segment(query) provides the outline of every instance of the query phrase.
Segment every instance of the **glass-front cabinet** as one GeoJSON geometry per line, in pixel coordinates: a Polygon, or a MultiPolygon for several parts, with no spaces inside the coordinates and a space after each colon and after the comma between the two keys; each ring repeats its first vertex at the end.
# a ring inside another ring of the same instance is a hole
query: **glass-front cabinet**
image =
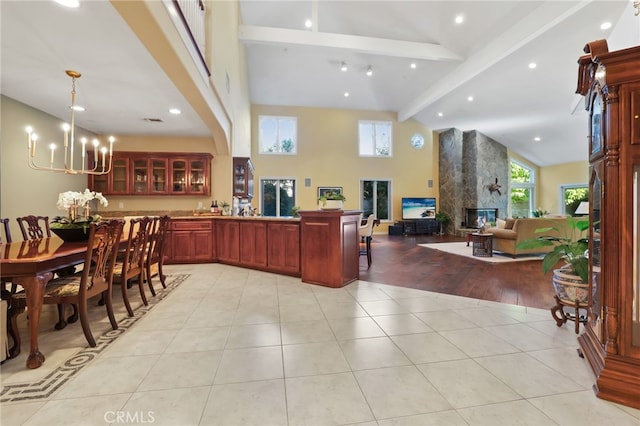
{"type": "Polygon", "coordinates": [[[584,50],[588,54],[579,58],[578,93],[585,96],[585,104],[588,111],[590,196],[590,229],[589,233],[590,299],[584,333],[579,336],[580,352],[588,361],[595,375],[595,391],[599,397],[640,409],[640,215],[640,46],[609,53],[606,39],[587,43],[584,50]]]}
{"type": "Polygon", "coordinates": [[[210,195],[210,168],[212,155],[203,153],[153,153],[131,152],[114,152],[112,171],[106,175],[89,176],[89,188],[107,195],[210,195]]]}
{"type": "Polygon", "coordinates": [[[233,195],[240,198],[248,198],[250,201],[253,197],[254,183],[254,168],[250,158],[244,157],[234,157],[233,162],[233,195]]]}

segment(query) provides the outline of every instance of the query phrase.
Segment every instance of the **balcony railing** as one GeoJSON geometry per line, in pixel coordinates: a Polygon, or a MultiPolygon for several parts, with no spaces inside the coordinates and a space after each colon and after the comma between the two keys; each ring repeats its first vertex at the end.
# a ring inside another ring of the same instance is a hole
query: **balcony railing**
{"type": "Polygon", "coordinates": [[[205,24],[206,11],[204,2],[201,0],[171,0],[188,36],[201,63],[204,67],[208,76],[211,75],[205,60],[204,52],[206,51],[205,24]]]}

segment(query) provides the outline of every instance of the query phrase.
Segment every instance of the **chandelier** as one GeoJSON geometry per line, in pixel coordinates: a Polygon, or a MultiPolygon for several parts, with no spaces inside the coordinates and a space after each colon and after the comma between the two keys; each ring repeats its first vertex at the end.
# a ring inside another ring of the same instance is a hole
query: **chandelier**
{"type": "Polygon", "coordinates": [[[74,168],[75,124],[75,112],[77,108],[75,104],[75,81],[82,76],[79,72],[71,70],[66,70],[66,74],[72,79],[70,124],[64,123],[62,127],[64,134],[64,168],[54,167],[56,144],[49,144],[50,154],[50,163],[48,167],[39,166],[35,163],[36,149],[38,137],[30,126],[26,128],[27,134],[28,156],[28,164],[32,169],[46,171],[62,172],[74,175],[78,174],[99,175],[107,174],[111,171],[113,152],[113,144],[115,140],[113,136],[109,136],[109,149],[106,146],[100,147],[100,143],[97,139],[93,139],[92,143],[93,147],[93,159],[92,164],[88,164],[86,160],[87,138],[80,138],[81,148],[81,166],[79,170],[74,168]]]}

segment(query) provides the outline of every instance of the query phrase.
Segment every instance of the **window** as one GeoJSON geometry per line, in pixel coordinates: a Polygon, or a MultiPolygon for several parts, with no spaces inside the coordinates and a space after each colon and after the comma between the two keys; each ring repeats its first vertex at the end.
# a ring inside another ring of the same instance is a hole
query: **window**
{"type": "Polygon", "coordinates": [[[511,187],[510,191],[511,203],[511,217],[531,217],[532,213],[535,209],[535,170],[515,161],[511,161],[511,187]]]}
{"type": "Polygon", "coordinates": [[[392,123],[384,121],[359,121],[359,152],[360,156],[365,156],[390,157],[392,153],[392,123]]]}
{"type": "Polygon", "coordinates": [[[293,208],[295,205],[295,190],[296,186],[295,179],[287,179],[274,178],[270,179],[260,179],[261,197],[261,216],[293,216],[293,208]]]}
{"type": "Polygon", "coordinates": [[[293,117],[263,116],[259,116],[259,150],[260,154],[278,154],[293,155],[297,153],[297,118],[293,117]]]}
{"type": "Polygon", "coordinates": [[[587,184],[577,185],[565,185],[561,186],[561,207],[564,211],[560,212],[567,215],[573,215],[582,201],[589,202],[589,188],[587,184]]]}
{"type": "Polygon", "coordinates": [[[362,197],[361,200],[361,208],[363,211],[363,216],[367,218],[370,214],[374,214],[377,219],[384,220],[390,220],[391,192],[391,181],[383,180],[361,180],[361,184],[360,184],[362,197]]]}

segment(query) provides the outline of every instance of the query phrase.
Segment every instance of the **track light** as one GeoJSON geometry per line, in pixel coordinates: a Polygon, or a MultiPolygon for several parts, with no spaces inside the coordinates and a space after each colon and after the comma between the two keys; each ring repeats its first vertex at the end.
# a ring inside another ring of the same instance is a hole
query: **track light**
{"type": "Polygon", "coordinates": [[[372,76],[373,74],[373,70],[371,66],[368,66],[367,70],[366,71],[366,75],[368,76],[372,76]]]}
{"type": "Polygon", "coordinates": [[[340,70],[344,72],[346,72],[348,69],[346,62],[342,61],[341,64],[341,66],[340,70]]]}

